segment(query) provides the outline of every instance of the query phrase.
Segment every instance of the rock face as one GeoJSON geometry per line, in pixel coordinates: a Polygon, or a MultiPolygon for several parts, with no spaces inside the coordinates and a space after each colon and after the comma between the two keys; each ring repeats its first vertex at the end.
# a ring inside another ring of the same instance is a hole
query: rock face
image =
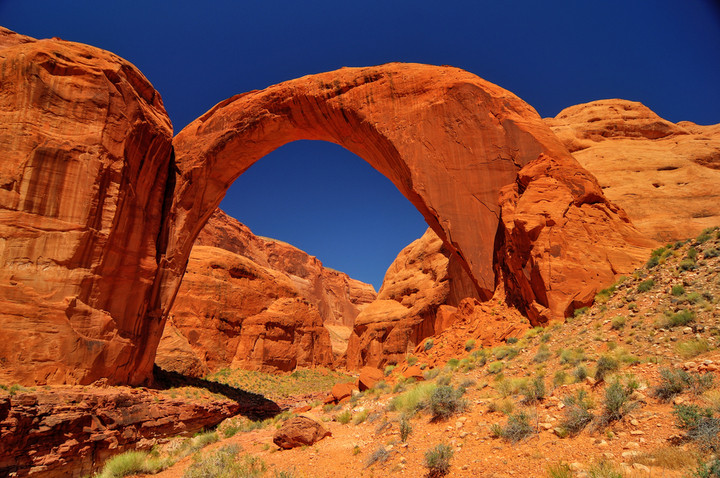
{"type": "Polygon", "coordinates": [[[672,123],[663,119],[640,103],[612,98],[565,108],[554,118],[544,119],[582,165],[596,176],[606,196],[623,208],[639,230],[654,239],[665,242],[697,236],[702,229],[720,224],[720,125],[702,126],[689,122],[672,123]]]}
{"type": "Polygon", "coordinates": [[[114,383],[141,382],[148,378],[154,349],[146,344],[159,340],[163,321],[145,314],[151,298],[162,245],[159,241],[165,198],[173,195],[167,184],[171,155],[172,129],[159,94],[133,65],[113,54],[90,46],[58,40],[35,40],[0,28],[0,210],[0,336],[7,345],[0,347],[0,383],[89,383],[106,376],[114,383]]]}
{"type": "Polygon", "coordinates": [[[388,363],[397,363],[423,339],[440,332],[449,324],[438,319],[437,311],[439,306],[449,301],[452,280],[449,275],[450,255],[443,242],[432,230],[428,229],[423,236],[402,250],[387,271],[376,301],[368,305],[357,317],[348,346],[346,366],[350,369],[358,369],[365,365],[378,368],[388,363]]]}
{"type": "Polygon", "coordinates": [[[55,387],[50,390],[21,391],[12,396],[0,390],[0,476],[11,476],[76,477],[89,475],[109,457],[132,447],[149,448],[160,438],[193,433],[213,426],[236,413],[240,405],[229,400],[202,401],[170,398],[157,391],[124,388],[72,387],[55,387]]]}
{"type": "MultiPolygon", "coordinates": [[[[192,376],[203,376],[222,367],[236,367],[267,371],[289,371],[296,367],[329,366],[332,362],[331,335],[325,325],[337,330],[350,329],[359,311],[377,296],[372,286],[349,278],[346,274],[324,268],[319,260],[288,244],[256,236],[245,226],[218,209],[200,234],[191,254],[187,270],[158,349],[156,363],[163,368],[192,376]]],[[[346,342],[337,341],[333,344],[337,355],[345,352],[346,342]]]]}
{"type": "Polygon", "coordinates": [[[321,424],[307,417],[300,416],[289,419],[285,422],[281,428],[276,431],[273,437],[273,442],[282,449],[289,449],[301,446],[310,446],[327,436],[332,435],[321,424]]]}
{"type": "Polygon", "coordinates": [[[89,383],[104,375],[113,383],[140,384],[150,379],[157,346],[184,274],[194,241],[233,181],[261,157],[285,143],[299,139],[329,140],[348,148],[390,179],[423,215],[451,255],[450,271],[455,263],[465,271],[478,297],[489,299],[504,272],[507,291],[535,321],[562,314],[582,296],[636,263],[645,246],[620,210],[607,202],[594,179],[583,170],[533,109],[510,92],[457,68],[398,63],[366,68],[348,68],[304,77],[224,100],[184,129],[170,144],[171,128],[158,93],[131,64],[103,50],[59,40],[34,41],[2,31],[0,60],[0,148],[4,154],[0,175],[0,297],[3,304],[0,334],[18,348],[0,348],[2,381],[28,383],[89,383]]]}

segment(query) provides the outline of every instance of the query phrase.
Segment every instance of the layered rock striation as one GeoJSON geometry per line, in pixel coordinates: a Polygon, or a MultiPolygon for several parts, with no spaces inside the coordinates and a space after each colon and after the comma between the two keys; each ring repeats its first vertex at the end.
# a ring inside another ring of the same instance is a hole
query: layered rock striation
{"type": "Polygon", "coordinates": [[[679,240],[697,236],[703,229],[720,224],[720,125],[704,126],[685,121],[676,124],[663,119],[641,103],[617,99],[609,99],[582,104],[566,108],[554,118],[545,118],[546,122],[584,168],[588,169],[598,180],[606,197],[618,204],[625,210],[635,226],[646,235],[663,242],[679,240]]]}

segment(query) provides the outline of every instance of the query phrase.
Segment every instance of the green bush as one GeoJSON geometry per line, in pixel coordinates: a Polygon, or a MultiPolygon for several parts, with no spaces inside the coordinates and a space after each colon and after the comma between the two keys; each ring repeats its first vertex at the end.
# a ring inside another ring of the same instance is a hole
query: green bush
{"type": "Polygon", "coordinates": [[[588,469],[588,478],[624,478],[624,474],[616,469],[614,465],[609,462],[605,460],[601,460],[601,461],[594,464],[588,469]]]}
{"type": "Polygon", "coordinates": [[[683,259],[679,264],[679,269],[682,271],[690,271],[695,269],[697,264],[694,260],[690,259],[683,259]]]}
{"type": "Polygon", "coordinates": [[[544,344],[541,344],[536,354],[533,358],[533,361],[537,363],[545,362],[547,360],[551,357],[551,353],[548,346],[544,344]]]}
{"type": "Polygon", "coordinates": [[[574,348],[570,349],[565,349],[560,352],[560,364],[567,364],[576,365],[581,362],[585,360],[585,354],[582,348],[574,348]]]}
{"type": "Polygon", "coordinates": [[[446,419],[454,414],[464,410],[466,406],[465,402],[461,397],[462,394],[460,390],[456,390],[449,386],[440,386],[435,389],[430,397],[430,409],[433,416],[433,420],[439,420],[446,419]]]}
{"type": "Polygon", "coordinates": [[[502,371],[504,367],[504,363],[501,361],[493,361],[495,362],[491,362],[488,366],[488,371],[493,374],[497,374],[501,372],[502,371]]]}
{"type": "Polygon", "coordinates": [[[686,359],[695,357],[710,350],[710,345],[706,340],[702,339],[694,339],[686,341],[680,342],[676,345],[676,349],[678,353],[681,357],[686,359]]]}
{"type": "Polygon", "coordinates": [[[716,248],[712,248],[704,251],[704,255],[706,259],[710,258],[714,258],[720,256],[720,251],[716,248]]]}
{"type": "Polygon", "coordinates": [[[688,250],[687,254],[688,258],[694,261],[696,260],[698,254],[698,250],[694,247],[690,247],[688,250]]]}
{"type": "Polygon", "coordinates": [[[228,445],[212,453],[197,459],[188,467],[183,475],[183,478],[204,478],[208,477],[219,478],[229,478],[233,477],[256,478],[260,477],[266,472],[266,467],[263,461],[250,455],[238,456],[240,449],[237,445],[228,445]]]}
{"type": "Polygon", "coordinates": [[[662,401],[667,402],[671,401],[675,396],[683,392],[689,387],[690,377],[688,373],[681,369],[676,369],[660,368],[660,382],[653,390],[653,394],[662,401]]]}
{"type": "Polygon", "coordinates": [[[416,364],[418,360],[418,358],[414,356],[410,355],[409,354],[406,358],[406,361],[408,365],[412,366],[416,364]]]}
{"type": "Polygon", "coordinates": [[[154,474],[164,469],[164,465],[160,460],[151,458],[149,453],[141,451],[127,451],[108,460],[105,464],[102,471],[97,478],[118,478],[132,475],[143,474],[154,474]]]}
{"type": "Polygon", "coordinates": [[[448,445],[441,443],[426,451],[424,464],[428,471],[428,477],[433,478],[444,476],[449,472],[450,466],[450,462],[454,453],[451,447],[448,445]]]}
{"type": "Polygon", "coordinates": [[[606,387],[603,405],[605,405],[600,419],[603,424],[607,424],[614,421],[619,420],[636,407],[637,403],[630,399],[634,387],[621,384],[619,380],[616,380],[606,387]]]}
{"type": "Polygon", "coordinates": [[[671,290],[671,294],[674,296],[682,296],[685,292],[684,286],[680,284],[677,284],[673,286],[671,290]]]}
{"type": "Polygon", "coordinates": [[[402,442],[406,442],[409,436],[412,432],[412,427],[408,419],[405,415],[402,415],[399,424],[399,429],[401,440],[402,442]]]}
{"type": "Polygon", "coordinates": [[[510,415],[506,424],[502,426],[495,424],[491,426],[491,432],[496,436],[507,440],[511,442],[517,442],[522,440],[535,433],[535,430],[530,423],[530,416],[524,412],[518,412],[518,413],[510,415]]]}
{"type": "Polygon", "coordinates": [[[689,309],[684,309],[674,313],[665,310],[664,319],[661,323],[662,326],[666,328],[671,328],[679,326],[683,326],[687,325],[691,323],[695,320],[695,312],[689,309]]]}
{"type": "Polygon", "coordinates": [[[467,340],[464,347],[467,352],[468,352],[472,351],[475,345],[475,341],[474,339],[470,339],[468,340],[467,340]]]}
{"type": "Polygon", "coordinates": [[[399,411],[409,415],[413,414],[417,411],[426,407],[431,396],[437,387],[436,383],[432,382],[423,382],[416,385],[412,388],[393,398],[387,407],[392,411],[399,411]]]}
{"type": "Polygon", "coordinates": [[[655,284],[653,279],[648,279],[641,282],[640,283],[637,288],[637,292],[642,293],[650,291],[654,286],[655,284]]]}
{"type": "Polygon", "coordinates": [[[720,420],[714,417],[712,409],[708,408],[702,408],[694,404],[686,405],[674,405],[673,413],[676,417],[676,425],[680,428],[686,431],[688,437],[695,442],[700,448],[710,450],[716,452],[720,449],[720,440],[717,438],[720,433],[720,420]]]}
{"type": "Polygon", "coordinates": [[[692,472],[692,477],[699,478],[707,478],[720,477],[720,461],[717,457],[708,462],[699,461],[697,468],[692,472]]]}
{"type": "Polygon", "coordinates": [[[383,463],[387,461],[390,456],[390,451],[386,450],[384,446],[380,445],[368,458],[366,463],[366,467],[369,467],[376,463],[383,463]]]}
{"type": "Polygon", "coordinates": [[[573,313],[573,317],[578,317],[586,313],[589,309],[590,308],[586,306],[574,310],[573,313]]]}
{"type": "Polygon", "coordinates": [[[567,463],[561,462],[556,464],[548,466],[547,470],[547,474],[548,478],[572,478],[573,473],[570,467],[567,463]]]}
{"type": "Polygon", "coordinates": [[[580,382],[586,379],[588,375],[587,370],[583,365],[578,365],[573,371],[573,376],[576,382],[580,382]]]}
{"type": "Polygon", "coordinates": [[[618,369],[619,365],[617,361],[614,358],[604,355],[597,360],[595,375],[595,380],[604,380],[604,379],[608,372],[614,371],[618,369]]]}
{"type": "Polygon", "coordinates": [[[352,417],[352,413],[348,410],[346,410],[337,415],[336,420],[339,423],[343,424],[347,424],[351,421],[352,417]]]}
{"type": "Polygon", "coordinates": [[[587,396],[587,392],[581,389],[577,391],[576,395],[569,395],[563,398],[563,402],[566,406],[563,410],[564,417],[560,424],[560,428],[570,435],[576,435],[582,431],[593,419],[593,415],[589,411],[592,405],[587,396]]]}
{"type": "Polygon", "coordinates": [[[545,381],[543,376],[537,376],[529,384],[525,384],[521,389],[524,396],[523,401],[526,404],[531,404],[543,401],[546,395],[546,390],[545,381]]]}
{"type": "Polygon", "coordinates": [[[424,350],[426,351],[430,350],[433,346],[434,344],[434,340],[431,338],[430,338],[426,340],[424,346],[424,350]]]}
{"type": "Polygon", "coordinates": [[[611,321],[611,328],[615,330],[619,330],[623,328],[625,326],[626,322],[626,318],[622,316],[615,316],[611,321]]]}

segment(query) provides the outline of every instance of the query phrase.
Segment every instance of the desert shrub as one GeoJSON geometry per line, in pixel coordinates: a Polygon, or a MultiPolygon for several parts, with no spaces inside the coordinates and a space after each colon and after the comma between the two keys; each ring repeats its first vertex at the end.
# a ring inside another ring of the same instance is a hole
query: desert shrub
{"type": "Polygon", "coordinates": [[[538,402],[544,400],[546,394],[546,390],[545,381],[543,376],[536,376],[531,382],[524,385],[521,390],[524,396],[523,403],[530,404],[538,402]]]}
{"type": "Polygon", "coordinates": [[[573,371],[573,376],[576,382],[580,382],[586,379],[588,375],[587,370],[583,365],[578,365],[573,371]]]}
{"type": "Polygon", "coordinates": [[[434,340],[431,338],[430,338],[426,340],[424,344],[424,350],[426,351],[430,350],[433,346],[434,344],[434,340]]]}
{"type": "Polygon", "coordinates": [[[659,256],[653,255],[648,259],[648,260],[646,264],[646,268],[650,269],[657,266],[659,263],[659,256]]]}
{"type": "Polygon", "coordinates": [[[710,450],[715,452],[720,449],[718,437],[720,433],[720,420],[714,417],[713,409],[707,408],[702,408],[694,404],[686,405],[682,404],[674,406],[673,414],[676,416],[676,425],[680,428],[686,431],[687,436],[697,444],[700,448],[710,450]]]}
{"type": "Polygon", "coordinates": [[[594,378],[597,380],[603,380],[607,374],[609,372],[617,370],[619,366],[618,361],[611,357],[604,355],[598,358],[596,366],[595,374],[594,378]]]}
{"type": "Polygon", "coordinates": [[[697,465],[696,469],[692,471],[692,477],[699,478],[707,478],[720,477],[720,460],[716,457],[711,460],[712,461],[706,462],[700,460],[697,465]]]}
{"type": "Polygon", "coordinates": [[[517,348],[508,346],[498,346],[492,349],[492,353],[497,360],[507,359],[509,360],[514,358],[518,355],[519,351],[517,348]]]}
{"type": "Polygon", "coordinates": [[[688,250],[687,255],[688,258],[694,261],[695,260],[696,260],[698,254],[698,250],[694,247],[690,247],[688,250]]]}
{"type": "Polygon", "coordinates": [[[537,352],[533,359],[534,362],[539,363],[543,362],[547,360],[551,357],[551,353],[548,346],[544,344],[541,344],[537,352]]]}
{"type": "Polygon", "coordinates": [[[433,368],[423,373],[423,376],[425,380],[432,380],[438,376],[440,372],[440,368],[433,368]]]}
{"type": "Polygon", "coordinates": [[[589,309],[590,308],[586,306],[574,310],[573,313],[573,317],[578,317],[586,313],[589,309]]]}
{"type": "Polygon", "coordinates": [[[514,404],[512,400],[508,399],[501,399],[503,400],[498,400],[491,402],[488,408],[488,412],[500,412],[506,415],[510,415],[514,409],[514,404]]]}
{"type": "Polygon", "coordinates": [[[603,406],[603,410],[600,417],[600,425],[604,425],[622,418],[636,407],[637,403],[630,398],[633,391],[634,387],[628,384],[622,384],[619,380],[615,380],[605,388],[603,406]]]}
{"type": "Polygon", "coordinates": [[[612,285],[609,287],[601,290],[596,294],[595,301],[600,304],[605,303],[609,300],[616,291],[616,285],[612,285]]]}
{"type": "Polygon", "coordinates": [[[152,458],[148,452],[138,451],[128,451],[115,456],[106,462],[98,478],[118,478],[132,475],[143,474],[153,474],[162,470],[167,465],[157,458],[152,458]]]}
{"type": "Polygon", "coordinates": [[[560,463],[549,465],[547,469],[547,474],[548,478],[572,478],[573,473],[570,467],[567,463],[561,462],[560,463]]]}
{"type": "Polygon", "coordinates": [[[488,366],[488,371],[493,374],[497,374],[501,372],[502,371],[504,367],[504,363],[501,361],[493,361],[495,362],[491,362],[488,366]]]}
{"type": "Polygon", "coordinates": [[[637,288],[637,292],[642,293],[650,291],[655,284],[653,279],[648,279],[639,283],[637,288]]]}
{"type": "Polygon", "coordinates": [[[417,411],[426,407],[430,397],[438,386],[433,382],[423,382],[416,385],[412,388],[393,398],[387,407],[392,411],[399,411],[411,415],[417,411]]]}
{"type": "Polygon", "coordinates": [[[418,358],[414,356],[410,355],[409,354],[406,358],[406,361],[408,365],[412,366],[416,364],[418,360],[418,358]]]}
{"type": "Polygon", "coordinates": [[[336,416],[336,420],[337,422],[342,424],[346,424],[350,422],[352,418],[352,414],[349,410],[345,410],[336,416]]]}
{"type": "Polygon", "coordinates": [[[518,342],[520,340],[516,337],[509,337],[506,339],[506,343],[509,344],[514,344],[518,342]]]}
{"type": "Polygon", "coordinates": [[[668,311],[664,311],[664,317],[660,323],[661,326],[665,328],[671,328],[679,326],[685,326],[694,321],[695,317],[694,311],[687,309],[683,309],[675,313],[668,311]]]}
{"type": "Polygon", "coordinates": [[[701,354],[710,350],[709,344],[706,340],[702,339],[693,339],[687,341],[679,342],[676,346],[676,350],[682,358],[691,358],[701,354]]]}
{"type": "Polygon", "coordinates": [[[660,382],[653,390],[653,394],[661,400],[667,402],[677,395],[681,393],[689,387],[690,377],[688,373],[681,369],[676,369],[660,368],[660,382]]]}
{"type": "Polygon", "coordinates": [[[617,470],[615,466],[611,462],[604,460],[598,461],[600,462],[595,463],[589,468],[587,473],[589,478],[623,478],[624,476],[622,472],[617,470]]]}
{"type": "Polygon", "coordinates": [[[560,424],[560,428],[570,435],[576,435],[582,431],[593,419],[593,414],[589,412],[592,404],[587,396],[587,392],[581,389],[574,395],[569,395],[563,398],[563,402],[565,406],[563,410],[563,418],[560,424]]]}
{"type": "Polygon", "coordinates": [[[429,403],[431,412],[433,416],[433,420],[439,420],[446,419],[455,414],[465,409],[466,405],[465,400],[461,398],[462,392],[454,389],[450,386],[440,386],[435,389],[430,397],[429,403]]]}
{"type": "Polygon", "coordinates": [[[491,427],[491,432],[496,436],[511,442],[517,442],[522,440],[535,433],[535,430],[530,423],[530,416],[526,413],[521,411],[515,414],[511,414],[508,418],[507,423],[503,426],[494,423],[491,427]]]}
{"type": "Polygon", "coordinates": [[[447,361],[446,366],[452,370],[456,369],[458,367],[459,363],[459,359],[455,358],[452,358],[447,361]]]}
{"type": "Polygon", "coordinates": [[[259,459],[250,455],[245,455],[238,457],[240,449],[237,445],[229,445],[219,449],[215,452],[197,459],[188,467],[183,475],[183,478],[200,478],[211,477],[224,478],[237,477],[254,478],[262,476],[266,470],[265,464],[259,459]]]}
{"type": "Polygon", "coordinates": [[[671,294],[674,296],[682,296],[685,292],[684,286],[681,284],[677,284],[672,286],[671,290],[671,294]]]}
{"type": "Polygon", "coordinates": [[[683,259],[679,264],[679,269],[682,271],[690,271],[695,269],[697,264],[696,263],[693,259],[683,259]]]}
{"type": "Polygon", "coordinates": [[[441,443],[426,451],[425,456],[424,464],[428,471],[428,475],[430,478],[434,478],[446,475],[449,471],[450,467],[450,462],[454,453],[451,447],[448,445],[441,443]]]}
{"type": "Polygon", "coordinates": [[[412,432],[412,427],[407,417],[404,415],[400,418],[399,427],[400,437],[402,442],[406,442],[409,436],[412,432]]]}
{"type": "Polygon", "coordinates": [[[396,367],[396,365],[392,364],[394,365],[389,365],[385,366],[384,370],[384,374],[385,376],[389,376],[396,367]]]}
{"type": "Polygon", "coordinates": [[[573,348],[571,349],[565,349],[560,352],[560,363],[565,364],[577,365],[579,363],[585,360],[585,354],[582,348],[573,348]]]}
{"type": "Polygon", "coordinates": [[[556,371],[553,377],[553,385],[556,386],[560,386],[565,384],[567,380],[567,374],[566,372],[562,370],[557,370],[559,371],[556,371]]]}
{"type": "Polygon", "coordinates": [[[366,467],[369,467],[376,463],[383,463],[389,459],[390,453],[384,446],[380,445],[368,458],[366,462],[366,467]]]}
{"type": "Polygon", "coordinates": [[[622,316],[615,316],[611,321],[611,328],[615,330],[619,330],[623,328],[625,326],[626,322],[626,318],[622,316]]]}
{"type": "Polygon", "coordinates": [[[467,352],[468,352],[472,351],[475,345],[475,341],[474,339],[470,339],[468,340],[467,340],[464,347],[467,352]]]}
{"type": "Polygon", "coordinates": [[[704,253],[705,258],[712,258],[720,256],[720,251],[716,248],[712,248],[705,250],[704,253]]]}
{"type": "Polygon", "coordinates": [[[369,413],[368,410],[364,410],[356,414],[353,418],[353,424],[358,425],[364,422],[367,418],[369,413]]]}

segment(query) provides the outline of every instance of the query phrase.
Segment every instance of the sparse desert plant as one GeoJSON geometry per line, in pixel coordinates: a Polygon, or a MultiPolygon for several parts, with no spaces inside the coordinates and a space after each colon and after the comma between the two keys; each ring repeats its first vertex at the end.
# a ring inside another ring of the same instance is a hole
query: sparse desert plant
{"type": "Polygon", "coordinates": [[[336,421],[339,423],[343,424],[347,424],[351,421],[352,417],[352,413],[348,410],[345,410],[336,416],[336,421]]]}
{"type": "Polygon", "coordinates": [[[216,451],[196,459],[185,471],[182,478],[229,477],[239,477],[256,478],[262,476],[267,469],[263,461],[250,455],[237,456],[241,448],[234,444],[223,447],[216,451]]]}
{"type": "Polygon", "coordinates": [[[97,478],[118,478],[133,475],[151,473],[153,474],[159,472],[167,466],[164,462],[156,458],[151,457],[148,452],[132,450],[117,455],[106,462],[101,472],[97,476],[97,478]]]}
{"type": "Polygon", "coordinates": [[[574,436],[581,432],[593,419],[593,414],[588,411],[592,405],[585,390],[579,389],[575,395],[569,395],[563,398],[563,402],[565,406],[563,410],[564,417],[560,424],[560,428],[564,430],[568,435],[574,436]]]}
{"type": "Polygon", "coordinates": [[[475,341],[474,339],[470,339],[468,340],[467,340],[464,347],[467,352],[468,352],[472,351],[475,346],[475,341]]]}
{"type": "Polygon", "coordinates": [[[551,353],[548,346],[544,344],[540,345],[536,354],[533,358],[534,362],[540,363],[544,362],[550,358],[552,354],[551,353]]]}
{"type": "Polygon", "coordinates": [[[364,422],[367,418],[369,413],[368,410],[364,410],[356,414],[353,418],[353,424],[358,425],[364,422]]]}
{"type": "Polygon", "coordinates": [[[450,471],[450,462],[454,453],[451,447],[447,444],[441,443],[426,451],[425,456],[424,464],[428,471],[428,478],[435,478],[444,476],[450,471]]]}
{"type": "Polygon", "coordinates": [[[402,442],[406,442],[409,436],[412,432],[412,427],[407,417],[404,415],[400,418],[399,427],[400,437],[402,442]]]}
{"type": "Polygon", "coordinates": [[[585,360],[585,354],[582,348],[576,347],[577,348],[565,349],[560,352],[560,363],[565,364],[577,365],[579,363],[585,360]]]}
{"type": "Polygon", "coordinates": [[[432,338],[428,338],[425,342],[423,347],[425,351],[427,351],[431,349],[433,347],[434,343],[434,339],[432,338]]]}
{"type": "Polygon", "coordinates": [[[567,373],[563,370],[560,370],[556,371],[553,377],[553,385],[555,386],[559,386],[564,385],[567,381],[567,373]]]}
{"type": "Polygon", "coordinates": [[[693,404],[686,404],[674,405],[673,413],[676,417],[676,425],[680,428],[686,431],[688,437],[696,443],[700,448],[717,452],[720,448],[720,441],[718,437],[720,433],[720,420],[714,417],[714,413],[712,409],[708,408],[702,408],[693,404]]]}
{"type": "Polygon", "coordinates": [[[555,464],[548,466],[547,470],[547,474],[548,478],[572,478],[573,474],[571,469],[568,463],[560,462],[555,464]]]}
{"type": "Polygon", "coordinates": [[[523,401],[526,404],[530,404],[539,402],[545,399],[546,392],[545,381],[543,376],[537,376],[529,383],[524,385],[521,390],[524,396],[523,401]]]}
{"type": "Polygon", "coordinates": [[[691,260],[696,260],[698,254],[698,250],[694,247],[690,247],[688,250],[687,254],[688,258],[693,259],[691,260]]]}
{"type": "Polygon", "coordinates": [[[704,256],[706,259],[713,258],[720,256],[720,251],[716,248],[711,248],[704,251],[704,256]]]}
{"type": "Polygon", "coordinates": [[[631,399],[631,395],[635,387],[629,384],[622,384],[619,380],[615,380],[605,388],[605,390],[602,413],[599,418],[601,426],[619,420],[636,407],[638,404],[631,399]]]}
{"type": "Polygon", "coordinates": [[[685,371],[681,369],[677,369],[661,368],[659,372],[660,374],[660,382],[653,390],[653,394],[661,400],[667,402],[671,400],[677,395],[683,392],[689,386],[690,378],[689,374],[685,371]]]}
{"type": "Polygon", "coordinates": [[[573,371],[573,376],[576,382],[580,382],[586,379],[588,375],[587,370],[583,365],[578,365],[573,371]]]}
{"type": "Polygon", "coordinates": [[[455,358],[452,358],[448,360],[446,364],[446,367],[452,370],[456,369],[458,367],[459,363],[459,359],[455,358]]]}
{"type": "Polygon", "coordinates": [[[620,330],[625,326],[627,319],[623,316],[615,316],[611,321],[611,328],[614,330],[620,330]]]}
{"type": "Polygon", "coordinates": [[[501,372],[502,371],[504,367],[504,363],[501,361],[493,361],[495,362],[491,362],[488,366],[488,371],[493,374],[497,374],[501,372]]]}
{"type": "Polygon", "coordinates": [[[417,411],[427,406],[430,397],[438,385],[433,382],[421,382],[412,388],[393,398],[387,407],[392,411],[399,411],[406,414],[411,415],[417,411]]]}
{"type": "Polygon", "coordinates": [[[697,468],[693,471],[691,476],[697,478],[711,478],[720,477],[720,460],[716,457],[707,462],[699,460],[697,464],[697,468]]]}
{"type": "Polygon", "coordinates": [[[603,304],[607,302],[612,296],[616,290],[616,285],[613,284],[609,287],[605,289],[600,290],[595,297],[595,302],[599,304],[603,304]]]}
{"type": "Polygon", "coordinates": [[[706,352],[710,350],[710,345],[706,340],[702,339],[691,339],[691,340],[680,342],[676,344],[676,350],[681,357],[686,359],[691,358],[706,352]]]}
{"type": "Polygon", "coordinates": [[[578,317],[586,313],[589,309],[590,308],[586,306],[574,310],[573,313],[573,317],[578,317]]]}
{"type": "Polygon", "coordinates": [[[671,328],[679,326],[683,326],[687,325],[691,323],[695,320],[695,314],[693,310],[687,309],[683,309],[675,313],[669,311],[665,311],[664,315],[664,319],[661,323],[662,326],[666,328],[671,328]]]}
{"type": "Polygon", "coordinates": [[[595,374],[594,378],[599,381],[604,379],[608,372],[611,372],[617,370],[619,365],[617,361],[613,358],[607,355],[603,355],[598,358],[596,366],[595,374]]]}
{"type": "Polygon", "coordinates": [[[517,412],[519,413],[509,415],[507,422],[504,426],[497,424],[493,424],[491,427],[491,432],[496,436],[511,442],[518,442],[528,437],[536,432],[535,428],[530,423],[530,416],[524,411],[517,412]]]}
{"type": "Polygon", "coordinates": [[[387,461],[390,457],[390,453],[384,446],[380,445],[368,458],[366,462],[366,467],[369,467],[376,463],[383,463],[387,461]]]}
{"type": "Polygon", "coordinates": [[[433,416],[433,420],[439,420],[446,419],[455,414],[465,409],[466,405],[465,400],[461,398],[462,392],[454,389],[450,386],[440,386],[435,389],[430,397],[430,409],[433,416]]]}
{"type": "Polygon", "coordinates": [[[408,365],[412,366],[416,364],[419,358],[412,355],[408,355],[406,358],[406,361],[408,365]]]}
{"type": "Polygon", "coordinates": [[[623,473],[616,468],[613,464],[606,460],[602,460],[595,463],[589,468],[587,473],[589,478],[622,478],[624,477],[623,473]]]}
{"type": "Polygon", "coordinates": [[[671,293],[672,295],[677,297],[681,296],[685,294],[685,289],[683,285],[681,284],[675,284],[677,285],[673,285],[671,289],[671,293]]]}
{"type": "Polygon", "coordinates": [[[680,261],[679,266],[678,266],[681,271],[690,271],[695,269],[697,265],[695,261],[695,260],[687,258],[680,261]]]}
{"type": "Polygon", "coordinates": [[[654,287],[655,283],[653,279],[648,279],[639,283],[637,288],[637,292],[642,293],[650,291],[650,290],[654,287]]]}
{"type": "Polygon", "coordinates": [[[385,366],[384,370],[384,374],[385,376],[389,376],[396,367],[396,365],[392,364],[393,365],[389,365],[385,366]]]}
{"type": "Polygon", "coordinates": [[[506,399],[496,400],[489,404],[488,409],[489,412],[500,412],[506,415],[510,415],[514,409],[514,404],[512,400],[505,398],[506,399]]]}
{"type": "Polygon", "coordinates": [[[666,469],[687,469],[698,463],[694,453],[689,453],[687,449],[683,449],[676,446],[665,446],[648,452],[642,453],[631,458],[631,463],[639,463],[648,466],[653,466],[666,469]]]}

